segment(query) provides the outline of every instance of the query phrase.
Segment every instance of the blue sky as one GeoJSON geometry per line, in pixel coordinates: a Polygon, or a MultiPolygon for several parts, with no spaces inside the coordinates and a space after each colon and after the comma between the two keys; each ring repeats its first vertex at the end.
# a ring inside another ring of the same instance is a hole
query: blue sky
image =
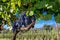
{"type": "MultiPolygon", "coordinates": [[[[45,24],[50,25],[56,26],[56,23],[54,19],[54,14],[52,14],[52,19],[50,20],[44,21],[46,20],[40,20],[36,23],[35,24],[35,28],[42,28],[45,24]]],[[[43,15],[46,15],[47,14],[46,10],[44,13],[43,11],[43,15]]]]}
{"type": "Polygon", "coordinates": [[[53,20],[44,21],[46,20],[39,20],[38,23],[35,23],[35,28],[42,28],[45,24],[49,25],[56,26],[56,22],[53,20]]]}

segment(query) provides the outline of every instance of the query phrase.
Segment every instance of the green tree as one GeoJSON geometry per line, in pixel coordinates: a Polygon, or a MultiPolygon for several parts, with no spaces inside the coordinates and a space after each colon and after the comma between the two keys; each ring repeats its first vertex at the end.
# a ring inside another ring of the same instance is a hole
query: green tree
{"type": "MultiPolygon", "coordinates": [[[[35,12],[37,19],[44,19],[44,20],[48,20],[51,19],[51,16],[54,13],[56,18],[60,12],[60,1],[59,0],[18,0],[16,1],[16,0],[0,0],[0,15],[2,15],[2,18],[4,18],[4,19],[7,18],[5,14],[7,13],[8,16],[10,15],[11,17],[8,17],[8,19],[12,18],[13,15],[20,9],[20,10],[27,10],[27,9],[33,10],[35,12]],[[45,16],[42,13],[43,11],[47,11],[49,13],[45,16]]],[[[56,20],[56,23],[58,20],[56,20]]],[[[19,12],[19,14],[21,13],[19,12]]],[[[60,20],[60,19],[59,19],[60,20]]],[[[59,22],[60,22],[60,21],[59,22]]]]}

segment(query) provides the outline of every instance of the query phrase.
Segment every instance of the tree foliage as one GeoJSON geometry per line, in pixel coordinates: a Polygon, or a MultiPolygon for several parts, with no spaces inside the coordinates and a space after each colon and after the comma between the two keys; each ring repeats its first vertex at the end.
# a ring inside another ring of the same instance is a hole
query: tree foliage
{"type": "MultiPolygon", "coordinates": [[[[27,9],[33,10],[35,12],[37,19],[44,19],[44,20],[48,20],[51,19],[51,16],[53,12],[55,14],[55,17],[59,16],[57,14],[60,13],[60,1],[59,0],[0,0],[0,14],[2,16],[2,18],[4,18],[4,19],[9,19],[12,18],[12,16],[18,12],[20,14],[20,13],[22,10],[25,10],[26,11],[27,9]],[[49,13],[45,16],[42,13],[43,11],[47,11],[49,13]],[[20,10],[18,11],[18,10],[20,10]],[[20,12],[19,12],[20,11],[20,12]],[[6,16],[7,15],[7,16],[6,16]],[[9,15],[10,15],[10,16],[9,15]],[[7,18],[8,17],[8,18],[7,18]]],[[[58,21],[57,19],[56,21],[58,21]]]]}

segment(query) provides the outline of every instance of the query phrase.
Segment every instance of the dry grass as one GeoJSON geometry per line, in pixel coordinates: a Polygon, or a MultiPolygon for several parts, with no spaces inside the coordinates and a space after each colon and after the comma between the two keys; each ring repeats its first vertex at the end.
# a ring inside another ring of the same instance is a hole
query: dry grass
{"type": "MultiPolygon", "coordinates": [[[[57,32],[56,29],[55,29],[49,32],[49,31],[45,31],[45,30],[36,30],[36,31],[34,31],[32,30],[32,31],[29,31],[20,35],[20,33],[17,35],[17,40],[49,40],[50,39],[50,40],[57,40],[57,32]]],[[[11,40],[12,34],[11,32],[4,33],[4,37],[2,36],[2,34],[0,34],[0,40],[11,40]]],[[[60,33],[58,35],[59,35],[58,38],[60,40],[60,33]]],[[[60,32],[60,31],[59,31],[60,32]]]]}

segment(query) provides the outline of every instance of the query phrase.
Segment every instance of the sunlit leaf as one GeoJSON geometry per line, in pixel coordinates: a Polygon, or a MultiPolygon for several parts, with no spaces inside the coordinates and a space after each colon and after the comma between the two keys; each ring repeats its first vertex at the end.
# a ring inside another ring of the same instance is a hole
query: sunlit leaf
{"type": "Polygon", "coordinates": [[[3,20],[5,17],[3,13],[2,16],[3,20]]]}
{"type": "Polygon", "coordinates": [[[21,4],[21,0],[18,1],[18,5],[20,8],[21,4]]]}
{"type": "Polygon", "coordinates": [[[6,0],[1,0],[4,2],[6,2],[6,0]]]}

